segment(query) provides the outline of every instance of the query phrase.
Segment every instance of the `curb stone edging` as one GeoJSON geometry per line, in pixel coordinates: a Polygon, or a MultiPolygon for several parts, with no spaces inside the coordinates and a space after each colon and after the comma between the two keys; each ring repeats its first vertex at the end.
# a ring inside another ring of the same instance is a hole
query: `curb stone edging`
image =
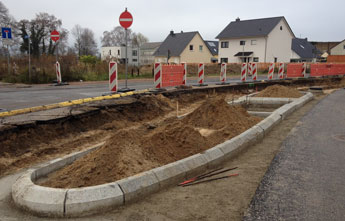
{"type": "MultiPolygon", "coordinates": [[[[16,180],[12,187],[12,198],[17,206],[40,216],[65,217],[74,217],[90,215],[104,211],[132,202],[150,194],[157,192],[161,189],[174,185],[180,181],[200,173],[208,168],[213,168],[220,164],[224,161],[232,158],[249,146],[263,139],[270,130],[294,111],[302,106],[313,98],[313,94],[309,92],[297,99],[291,99],[285,100],[273,99],[276,103],[288,102],[274,111],[267,117],[256,125],[235,137],[203,152],[157,168],[114,182],[95,186],[81,188],[63,189],[52,188],[40,186],[33,183],[36,180],[48,174],[65,166],[102,145],[96,146],[84,151],[51,161],[42,167],[29,170],[23,175],[16,180]]],[[[253,102],[268,103],[273,101],[252,98],[240,101],[242,102],[253,102]]]]}

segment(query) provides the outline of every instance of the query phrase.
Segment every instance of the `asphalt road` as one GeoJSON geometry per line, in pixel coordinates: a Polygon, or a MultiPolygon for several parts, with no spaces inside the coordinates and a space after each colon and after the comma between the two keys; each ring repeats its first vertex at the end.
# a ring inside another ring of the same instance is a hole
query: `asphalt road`
{"type": "Polygon", "coordinates": [[[293,129],[282,145],[281,152],[276,156],[258,188],[249,208],[248,213],[243,220],[345,220],[345,110],[345,90],[341,89],[323,100],[302,118],[297,127],[293,129]]]}
{"type": "MultiPolygon", "coordinates": [[[[42,85],[22,85],[0,84],[0,111],[4,111],[23,108],[56,103],[71,100],[91,97],[100,96],[109,91],[107,82],[73,82],[69,85],[63,86],[54,86],[46,84],[42,85]]],[[[128,80],[128,88],[139,90],[153,88],[153,79],[141,79],[139,80],[128,80]]],[[[211,85],[219,82],[219,77],[209,77],[205,79],[205,83],[211,85]]],[[[232,77],[228,82],[235,83],[241,82],[239,77],[232,77]]],[[[187,79],[188,85],[193,85],[198,82],[194,79],[187,79]]],[[[121,80],[119,82],[119,88],[125,88],[125,81],[121,80]]],[[[265,76],[259,76],[258,79],[265,79],[265,76]]]]}

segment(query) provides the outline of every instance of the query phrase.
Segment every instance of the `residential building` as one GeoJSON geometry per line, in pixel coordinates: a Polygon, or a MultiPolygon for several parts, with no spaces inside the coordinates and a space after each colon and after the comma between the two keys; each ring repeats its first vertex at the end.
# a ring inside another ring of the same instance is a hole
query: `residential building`
{"type": "MultiPolygon", "coordinates": [[[[102,47],[101,50],[101,60],[107,60],[105,59],[114,60],[114,59],[121,63],[125,63],[126,53],[126,47],[124,46],[112,46],[108,47],[102,47]]],[[[128,60],[128,64],[131,65],[138,66],[139,64],[139,48],[133,48],[129,46],[127,49],[127,51],[128,57],[127,55],[128,60]]]]}
{"type": "Polygon", "coordinates": [[[182,62],[191,63],[210,63],[213,55],[204,41],[199,32],[188,32],[174,33],[172,30],[170,33],[157,50],[154,54],[155,58],[155,62],[170,63],[175,63],[177,64],[182,62]]]}
{"type": "Polygon", "coordinates": [[[295,38],[292,40],[291,57],[291,62],[315,62],[319,59],[320,59],[321,52],[317,50],[315,46],[310,43],[307,38],[295,38]]]}
{"type": "Polygon", "coordinates": [[[212,55],[211,62],[214,63],[218,62],[218,41],[205,41],[206,44],[210,51],[211,51],[212,55]]]}
{"type": "Polygon", "coordinates": [[[295,36],[285,18],[286,17],[274,17],[270,18],[266,18],[241,21],[239,18],[229,24],[224,30],[220,32],[216,38],[219,39],[219,53],[218,58],[219,62],[230,62],[228,63],[236,62],[289,62],[291,57],[291,50],[292,40],[295,36]]]}
{"type": "Polygon", "coordinates": [[[139,59],[140,61],[140,65],[144,65],[153,64],[154,62],[154,55],[153,55],[157,49],[158,49],[161,44],[161,42],[146,42],[148,43],[144,43],[140,48],[140,55],[139,59]]]}
{"type": "Polygon", "coordinates": [[[333,55],[345,55],[345,40],[344,40],[332,48],[331,49],[330,54],[333,55]]]}
{"type": "Polygon", "coordinates": [[[310,43],[314,45],[321,53],[325,53],[330,54],[331,52],[331,48],[332,48],[339,44],[340,43],[339,41],[335,42],[334,41],[332,42],[322,42],[314,41],[310,41],[310,43]]]}

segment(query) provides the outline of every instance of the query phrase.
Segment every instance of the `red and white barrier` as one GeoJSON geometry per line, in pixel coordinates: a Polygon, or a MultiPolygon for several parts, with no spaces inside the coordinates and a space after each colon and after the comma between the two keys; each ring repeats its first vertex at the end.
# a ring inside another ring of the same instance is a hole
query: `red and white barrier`
{"type": "Polygon", "coordinates": [[[225,83],[226,81],[226,67],[227,67],[226,63],[222,63],[221,65],[221,69],[220,78],[221,83],[225,83]]]}
{"type": "Polygon", "coordinates": [[[203,83],[204,85],[204,64],[202,63],[201,62],[198,66],[198,84],[202,85],[203,83]]]}
{"type": "Polygon", "coordinates": [[[252,76],[252,64],[254,63],[248,63],[248,75],[251,76],[252,76]]]}
{"type": "Polygon", "coordinates": [[[183,80],[182,84],[185,85],[187,85],[187,63],[182,63],[184,68],[183,75],[183,80]]]}
{"type": "Polygon", "coordinates": [[[257,63],[252,63],[251,67],[252,65],[251,69],[252,73],[252,80],[255,81],[257,80],[257,63]]]}
{"type": "Polygon", "coordinates": [[[306,63],[303,63],[302,68],[302,73],[303,77],[306,77],[306,68],[307,70],[306,66],[307,67],[306,63]]]}
{"type": "Polygon", "coordinates": [[[57,83],[60,84],[61,84],[62,80],[61,74],[61,70],[59,62],[56,62],[56,66],[55,64],[56,68],[57,83]]]}
{"type": "Polygon", "coordinates": [[[268,76],[268,80],[272,80],[274,75],[274,73],[275,63],[271,63],[269,67],[268,76]]]}
{"type": "Polygon", "coordinates": [[[245,63],[242,64],[241,73],[241,81],[244,82],[246,81],[247,69],[247,64],[245,63]]]}
{"type": "Polygon", "coordinates": [[[154,88],[159,89],[162,87],[162,64],[160,63],[155,63],[154,66],[154,88]]]}
{"type": "Polygon", "coordinates": [[[109,64],[109,90],[112,92],[116,93],[118,89],[118,79],[117,64],[116,62],[112,62],[112,60],[109,64]]]}
{"type": "Polygon", "coordinates": [[[284,79],[284,63],[279,63],[278,74],[278,78],[280,79],[284,79]]]}

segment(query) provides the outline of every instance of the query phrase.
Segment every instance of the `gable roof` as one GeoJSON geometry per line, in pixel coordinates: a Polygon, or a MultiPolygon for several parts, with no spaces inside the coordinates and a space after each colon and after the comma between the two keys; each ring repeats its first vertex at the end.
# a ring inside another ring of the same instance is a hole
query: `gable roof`
{"type": "Polygon", "coordinates": [[[300,39],[302,38],[295,38],[293,39],[292,40],[292,46],[291,46],[293,51],[302,58],[313,58],[318,57],[319,54],[321,54],[320,51],[317,50],[315,46],[310,43],[306,38],[300,39]]]}
{"type": "Polygon", "coordinates": [[[168,52],[169,49],[170,51],[170,56],[180,56],[180,55],[194,37],[196,34],[200,34],[196,31],[197,32],[188,32],[174,33],[172,30],[170,33],[160,46],[156,51],[153,56],[167,56],[168,52]]]}
{"type": "MultiPolygon", "coordinates": [[[[279,17],[265,18],[249,20],[245,20],[241,21],[242,20],[237,19],[229,24],[216,38],[218,39],[223,38],[235,38],[246,37],[263,36],[267,36],[282,19],[286,21],[284,15],[279,17]]],[[[289,26],[290,30],[292,29],[289,26]]]]}
{"type": "Polygon", "coordinates": [[[343,43],[345,43],[345,39],[343,40],[337,44],[330,48],[331,49],[332,49],[342,44],[343,43]]]}
{"type": "Polygon", "coordinates": [[[160,46],[162,42],[148,42],[144,43],[143,45],[141,45],[140,49],[143,50],[155,49],[156,48],[160,46]]]}
{"type": "Polygon", "coordinates": [[[216,41],[204,41],[206,45],[212,54],[213,56],[218,55],[218,43],[220,42],[216,41]]]}

